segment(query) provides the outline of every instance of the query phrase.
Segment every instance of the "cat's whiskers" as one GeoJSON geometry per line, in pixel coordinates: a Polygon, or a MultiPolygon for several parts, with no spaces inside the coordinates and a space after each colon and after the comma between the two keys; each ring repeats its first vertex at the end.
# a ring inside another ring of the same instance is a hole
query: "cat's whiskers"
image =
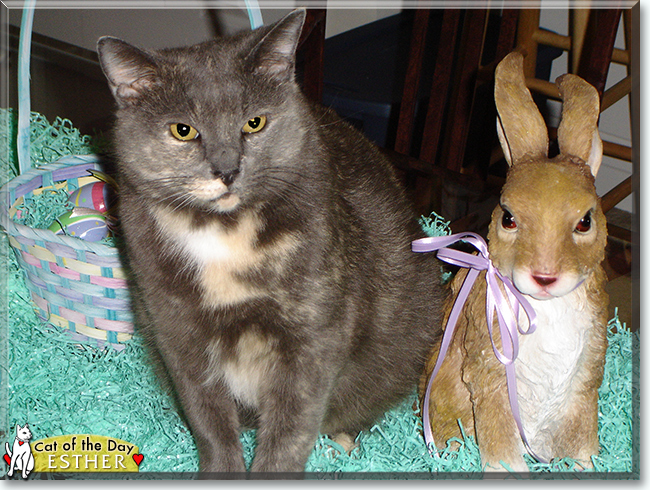
{"type": "Polygon", "coordinates": [[[338,120],[327,123],[323,124],[318,124],[318,127],[321,128],[325,128],[331,126],[337,125],[343,123],[345,123],[344,119],[336,119],[338,120]]]}
{"type": "Polygon", "coordinates": [[[289,180],[289,177],[296,177],[300,180],[305,181],[314,178],[308,174],[295,169],[288,168],[268,167],[261,167],[253,178],[260,180],[271,178],[282,181],[284,183],[298,187],[298,183],[292,180],[289,180]],[[277,175],[283,176],[287,175],[285,179],[281,179],[277,175]]]}
{"type": "Polygon", "coordinates": [[[185,193],[180,194],[172,200],[170,204],[175,204],[173,211],[177,211],[197,201],[195,197],[189,194],[185,193]]]}
{"type": "Polygon", "coordinates": [[[324,111],[321,115],[313,121],[312,126],[307,128],[308,131],[313,130],[317,128],[323,128],[344,123],[346,123],[344,119],[337,115],[337,119],[331,122],[325,124],[321,124],[322,120],[331,115],[324,111]]]}
{"type": "Polygon", "coordinates": [[[188,193],[183,189],[173,189],[164,200],[168,202],[168,204],[177,206],[174,208],[177,209],[187,203],[194,199],[193,196],[188,193]]]}
{"type": "MultiPolygon", "coordinates": [[[[273,170],[282,175],[283,170],[275,169],[265,169],[264,175],[259,177],[256,182],[261,187],[272,192],[274,196],[282,199],[285,203],[297,208],[297,204],[300,203],[300,206],[314,206],[308,193],[303,187],[292,181],[273,174],[273,170]],[[305,199],[296,200],[296,196],[301,196],[305,199]]],[[[303,176],[298,172],[293,173],[299,176],[303,176]]]]}
{"type": "MultiPolygon", "coordinates": [[[[292,195],[294,199],[296,195],[308,198],[309,194],[302,188],[293,182],[277,177],[267,177],[262,185],[266,190],[279,191],[275,194],[281,197],[291,198],[292,195]]],[[[311,204],[310,200],[305,198],[305,202],[301,202],[300,204],[311,204]]]]}
{"type": "Polygon", "coordinates": [[[196,178],[192,176],[179,175],[181,176],[161,177],[150,179],[145,183],[141,183],[143,190],[158,193],[163,189],[167,195],[162,198],[167,202],[176,211],[186,206],[198,201],[198,198],[190,193],[187,189],[196,178]]]}

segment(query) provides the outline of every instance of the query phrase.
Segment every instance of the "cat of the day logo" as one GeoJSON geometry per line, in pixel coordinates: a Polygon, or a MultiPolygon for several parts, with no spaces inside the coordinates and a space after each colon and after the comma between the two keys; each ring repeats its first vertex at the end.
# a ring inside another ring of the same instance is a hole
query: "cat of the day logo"
{"type": "Polygon", "coordinates": [[[144,457],[137,446],[122,440],[105,436],[85,434],[72,434],[46,438],[31,442],[26,441],[20,446],[24,453],[31,452],[31,458],[22,458],[30,464],[23,464],[21,459],[17,464],[16,457],[12,453],[9,443],[6,444],[7,452],[4,456],[4,460],[10,467],[7,475],[11,477],[14,471],[18,472],[22,471],[22,477],[26,479],[30,472],[138,472],[144,457]]]}

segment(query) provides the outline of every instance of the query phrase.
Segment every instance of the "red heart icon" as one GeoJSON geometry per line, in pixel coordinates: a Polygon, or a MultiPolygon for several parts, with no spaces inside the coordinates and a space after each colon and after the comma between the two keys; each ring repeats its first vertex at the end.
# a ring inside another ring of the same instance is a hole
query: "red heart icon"
{"type": "Polygon", "coordinates": [[[140,465],[144,457],[144,455],[140,454],[133,454],[132,458],[138,466],[140,465]]]}
{"type": "Polygon", "coordinates": [[[5,459],[6,463],[10,465],[11,464],[11,460],[9,456],[7,455],[9,454],[5,454],[4,457],[4,461],[5,459]]]}

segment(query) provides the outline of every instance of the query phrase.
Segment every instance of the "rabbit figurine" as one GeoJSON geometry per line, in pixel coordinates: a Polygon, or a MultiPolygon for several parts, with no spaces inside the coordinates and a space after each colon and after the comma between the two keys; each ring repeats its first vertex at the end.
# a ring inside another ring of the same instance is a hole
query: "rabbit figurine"
{"type": "MultiPolygon", "coordinates": [[[[562,119],[558,131],[559,155],[549,160],[547,128],[525,85],[522,53],[512,52],[498,65],[495,76],[495,94],[499,140],[510,168],[501,194],[500,203],[493,212],[488,235],[489,256],[501,275],[509,279],[534,310],[536,328],[534,332],[518,337],[519,351],[514,363],[516,393],[522,436],[511,407],[504,365],[496,358],[486,324],[486,284],[483,271],[472,288],[460,315],[444,361],[432,382],[428,409],[434,441],[441,445],[452,437],[460,437],[459,419],[467,435],[475,435],[486,471],[529,471],[524,458],[526,439],[532,452],[541,459],[572,457],[585,467],[591,467],[591,455],[598,453],[598,389],[602,380],[607,343],[606,332],[608,297],[604,290],[606,276],[601,266],[607,238],[606,220],[593,184],[602,158],[602,143],[598,134],[599,98],[595,89],[579,77],[567,73],[556,80],[563,100],[562,119]]],[[[468,271],[464,268],[454,278],[444,320],[445,324],[468,271]]],[[[421,394],[434,368],[439,351],[439,345],[432,351],[421,386],[421,394]]],[[[493,341],[497,350],[502,347],[500,332],[494,328],[493,341]]],[[[529,321],[520,313],[519,324],[529,321]]]]}

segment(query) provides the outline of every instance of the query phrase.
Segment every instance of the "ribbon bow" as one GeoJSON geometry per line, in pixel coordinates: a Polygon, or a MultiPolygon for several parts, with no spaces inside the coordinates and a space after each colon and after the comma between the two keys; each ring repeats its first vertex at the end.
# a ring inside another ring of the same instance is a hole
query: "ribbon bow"
{"type": "Polygon", "coordinates": [[[514,362],[519,352],[518,332],[523,335],[534,333],[536,326],[536,313],[528,301],[516,288],[509,278],[502,275],[490,260],[487,244],[479,235],[469,232],[445,236],[419,239],[412,242],[412,251],[417,252],[438,251],[438,258],[452,265],[470,268],[451,311],[442,340],[438,357],[433,371],[428,381],[423,404],[423,421],[425,442],[430,452],[435,448],[428,409],[430,402],[432,384],[443,362],[452,339],[460,313],[479,274],[484,270],[487,285],[486,300],[486,310],[487,326],[493,350],[498,360],[505,366],[508,392],[511,410],[523,442],[529,453],[541,462],[545,462],[532,451],[524,433],[517,400],[516,377],[514,362]],[[452,249],[446,247],[460,241],[471,243],[480,253],[476,255],[452,249]],[[493,334],[493,319],[495,312],[497,317],[502,347],[501,352],[496,346],[493,334]],[[520,306],[528,318],[528,328],[523,330],[518,321],[520,306]],[[503,289],[499,287],[499,280],[503,285],[503,289]]]}

